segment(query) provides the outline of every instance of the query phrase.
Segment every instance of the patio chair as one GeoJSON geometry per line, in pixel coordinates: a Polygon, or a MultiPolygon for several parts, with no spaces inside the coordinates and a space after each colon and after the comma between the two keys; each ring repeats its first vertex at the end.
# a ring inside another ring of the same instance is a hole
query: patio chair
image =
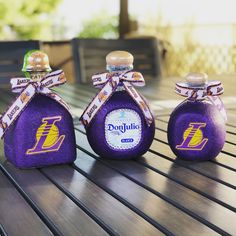
{"type": "Polygon", "coordinates": [[[9,84],[10,77],[11,78],[15,76],[22,76],[22,72],[21,71],[23,63],[23,59],[26,52],[30,50],[36,49],[40,49],[40,42],[38,41],[34,41],[30,40],[32,41],[0,41],[0,84],[9,84]]]}
{"type": "Polygon", "coordinates": [[[43,51],[48,54],[51,68],[54,70],[61,69],[65,72],[68,82],[74,82],[75,80],[74,67],[74,63],[72,53],[71,44],[69,40],[65,41],[47,41],[43,42],[43,51]]]}
{"type": "Polygon", "coordinates": [[[116,40],[112,39],[107,40],[105,39],[83,39],[75,38],[71,41],[73,52],[73,56],[75,65],[75,69],[76,81],[79,83],[86,83],[90,82],[90,79],[93,74],[99,72],[104,71],[106,66],[105,58],[107,54],[111,51],[116,50],[126,50],[133,54],[134,58],[134,69],[141,72],[145,77],[146,80],[159,77],[161,74],[160,58],[158,48],[158,42],[155,38],[135,39],[120,39],[116,40]]]}

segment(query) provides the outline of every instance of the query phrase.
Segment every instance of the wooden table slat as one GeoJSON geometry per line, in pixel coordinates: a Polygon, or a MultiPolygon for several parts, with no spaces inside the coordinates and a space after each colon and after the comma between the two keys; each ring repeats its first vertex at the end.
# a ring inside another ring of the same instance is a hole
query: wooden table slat
{"type": "MultiPolygon", "coordinates": [[[[3,236],[7,236],[7,234],[3,226],[0,224],[0,235],[3,236]]],[[[14,235],[13,233],[12,235],[14,235]]]]}
{"type": "Polygon", "coordinates": [[[52,183],[36,169],[28,170],[21,170],[16,168],[9,163],[4,163],[5,168],[17,182],[28,196],[32,199],[35,203],[50,219],[60,231],[64,235],[108,235],[99,225],[86,214],[71,200],[65,195],[52,183]]]}
{"type": "MultiPolygon", "coordinates": [[[[153,193],[169,202],[207,225],[211,225],[212,228],[218,230],[220,234],[227,232],[232,233],[236,231],[236,225],[229,224],[223,220],[227,215],[229,219],[236,220],[236,216],[235,213],[214,202],[179,184],[149,169],[148,169],[134,161],[122,161],[102,159],[97,156],[95,159],[100,162],[113,169],[127,178],[131,180],[153,193]],[[211,208],[211,215],[208,216],[206,213],[206,209],[211,208]],[[225,230],[225,232],[220,232],[220,228],[225,230]]],[[[81,147],[91,153],[91,155],[96,155],[89,146],[89,145],[82,136],[83,134],[79,135],[76,131],[78,141],[81,147]]]]}
{"type": "MultiPolygon", "coordinates": [[[[75,106],[78,107],[78,101],[76,99],[78,98],[78,94],[80,93],[76,92],[78,93],[71,93],[74,94],[74,96],[70,97],[66,97],[66,100],[69,101],[70,104],[75,106]]],[[[69,96],[70,93],[69,92],[65,92],[65,90],[63,93],[64,95],[67,94],[67,96],[69,96]]],[[[80,102],[80,108],[82,108],[81,105],[81,100],[79,100],[80,102]]],[[[215,164],[218,164],[216,161],[215,164]]]]}
{"type": "Polygon", "coordinates": [[[183,160],[177,159],[173,153],[168,145],[161,142],[155,140],[152,144],[150,150],[154,151],[153,152],[153,153],[160,154],[164,157],[174,162],[179,165],[189,169],[200,174],[219,182],[228,186],[235,189],[236,188],[235,181],[236,181],[235,177],[236,173],[233,171],[211,162],[191,162],[183,160]]]}
{"type": "MultiPolygon", "coordinates": [[[[168,145],[167,134],[167,128],[161,122],[157,121],[156,124],[155,140],[160,141],[168,145]]],[[[223,164],[227,167],[232,168],[236,168],[236,160],[234,156],[233,155],[229,155],[223,151],[221,151],[218,156],[217,156],[220,161],[222,158],[222,164],[223,164]],[[227,161],[224,162],[224,161],[223,157],[227,157],[227,161]],[[230,163],[226,162],[229,160],[232,162],[230,163]]],[[[234,152],[236,148],[236,146],[232,145],[231,146],[229,151],[227,148],[227,143],[225,143],[223,150],[227,150],[227,152],[234,152]]],[[[214,160],[213,161],[214,163],[214,160]]]]}
{"type": "MultiPolygon", "coordinates": [[[[232,170],[232,171],[236,171],[236,158],[231,155],[229,155],[223,152],[220,152],[216,159],[209,161],[217,164],[222,165],[222,166],[232,170]]],[[[164,129],[163,126],[159,124],[156,129],[155,138],[158,141],[164,142],[163,143],[168,145],[167,134],[164,126],[164,129]],[[162,126],[161,127],[161,128],[158,127],[162,126]]]]}
{"type": "MultiPolygon", "coordinates": [[[[80,104],[88,104],[97,92],[97,89],[94,89],[91,84],[86,86],[82,85],[73,86],[71,85],[66,85],[65,88],[60,87],[56,89],[58,91],[66,96],[67,95],[72,95],[73,93],[73,97],[79,99],[82,103],[80,104]]],[[[152,96],[153,92],[152,94],[149,90],[151,89],[141,88],[139,88],[140,92],[149,99],[151,104],[152,99],[158,100],[159,95],[163,101],[163,98],[174,99],[178,98],[176,94],[172,93],[167,95],[166,91],[161,90],[162,94],[161,95],[159,90],[158,92],[158,96],[156,95],[152,96]]],[[[235,121],[236,117],[234,115],[230,115],[232,110],[228,110],[227,112],[229,119],[230,117],[230,121],[228,121],[226,125],[226,129],[231,133],[236,134],[235,121]]],[[[172,109],[166,109],[164,110],[168,111],[168,115],[174,108],[170,108],[172,109]]],[[[154,92],[156,88],[154,86],[154,92]]],[[[179,102],[183,101],[179,99],[179,102]]],[[[162,107],[163,109],[166,107],[162,107]]],[[[158,107],[160,106],[159,104],[158,107]]]]}
{"type": "MultiPolygon", "coordinates": [[[[157,168],[162,174],[166,174],[174,180],[193,190],[198,192],[211,199],[213,199],[217,202],[223,204],[230,209],[235,210],[236,206],[236,191],[233,189],[220,183],[215,181],[184,167],[172,162],[172,161],[161,157],[151,152],[147,152],[143,157],[139,157],[136,161],[142,164],[153,167],[159,167],[157,168]],[[208,186],[214,186],[214,190],[217,192],[213,192],[208,186]],[[150,161],[151,165],[147,165],[150,161]]],[[[76,137],[79,141],[78,143],[79,147],[82,146],[91,153],[93,152],[87,141],[88,140],[83,139],[83,129],[80,125],[81,129],[76,130],[76,137]]]]}
{"type": "MultiPolygon", "coordinates": [[[[236,174],[234,170],[228,170],[233,168],[236,168],[236,159],[233,157],[222,152],[217,156],[218,161],[219,160],[224,158],[222,157],[227,157],[227,161],[229,161],[231,162],[231,166],[226,162],[223,164],[230,168],[228,169],[224,169],[226,175],[228,172],[228,175],[229,179],[227,180],[228,182],[235,186],[236,184],[236,180],[235,182],[236,176],[236,174]]],[[[155,141],[157,141],[159,145],[159,141],[160,142],[165,145],[166,145],[169,150],[167,153],[168,157],[170,157],[174,156],[173,158],[175,158],[175,157],[174,154],[170,154],[171,152],[168,143],[167,138],[167,134],[165,131],[159,130],[157,128],[155,135],[155,141]]],[[[209,176],[213,175],[213,177],[215,176],[212,174],[210,168],[208,171],[206,167],[211,167],[218,163],[213,162],[215,163],[209,162],[195,162],[193,163],[199,166],[204,167],[202,170],[206,169],[206,173],[207,171],[209,176]]],[[[189,164],[191,162],[187,161],[183,161],[183,163],[185,163],[189,164]]],[[[218,169],[225,168],[220,166],[219,166],[218,169]]],[[[224,178],[221,174],[220,176],[222,180],[224,178]]]]}
{"type": "Polygon", "coordinates": [[[50,177],[51,180],[59,186],[64,189],[66,194],[71,194],[85,206],[90,209],[93,214],[96,215],[112,228],[113,231],[120,235],[144,235],[145,233],[149,235],[160,235],[162,234],[158,229],[154,227],[138,215],[111,196],[71,167],[63,165],[64,166],[51,167],[42,169],[43,173],[50,177]]]}
{"type": "Polygon", "coordinates": [[[0,187],[1,191],[0,198],[0,221],[3,226],[2,226],[0,230],[0,234],[4,234],[4,230],[8,235],[16,236],[21,235],[29,236],[34,235],[53,235],[52,233],[30,206],[24,199],[7,178],[0,169],[0,187]]]}
{"type": "MultiPolygon", "coordinates": [[[[208,177],[216,178],[216,175],[215,177],[214,172],[208,171],[207,169],[204,169],[200,170],[200,172],[201,173],[207,176],[208,177]]],[[[228,174],[226,173],[224,174],[228,180],[232,180],[231,179],[232,176],[229,175],[231,175],[235,176],[235,173],[228,174]]],[[[172,157],[172,159],[175,158],[172,153],[173,152],[169,151],[169,148],[167,148],[163,149],[166,151],[166,149],[170,152],[168,152],[168,157],[172,157]]],[[[233,186],[235,185],[231,185],[231,183],[229,183],[223,179],[224,180],[220,179],[218,180],[221,181],[223,183],[229,184],[229,186],[235,187],[233,186]]],[[[155,147],[154,144],[155,144],[155,140],[153,145],[151,148],[151,149],[158,150],[158,146],[156,144],[155,147]],[[153,146],[154,146],[154,147],[155,148],[152,148],[153,146]]],[[[214,163],[212,163],[200,163],[197,165],[203,165],[207,166],[205,165],[211,166],[209,165],[214,163]]],[[[164,147],[161,143],[158,143],[158,145],[162,145],[164,147]]],[[[197,169],[198,168],[194,168],[195,172],[197,169]]],[[[216,162],[215,162],[216,165],[218,163],[216,162]]],[[[75,101],[74,104],[72,105],[75,105],[75,101]]],[[[158,137],[158,135],[155,136],[158,137]]],[[[220,166],[219,169],[220,171],[220,166]]],[[[77,92],[76,94],[78,94],[77,92]]],[[[165,135],[166,137],[166,134],[165,135]]],[[[227,170],[226,171],[227,173],[227,170]]]]}
{"type": "MultiPolygon", "coordinates": [[[[73,106],[83,108],[85,108],[87,105],[91,100],[94,96],[95,92],[95,90],[92,96],[92,94],[87,94],[87,91],[82,90],[77,87],[78,88],[68,87],[71,89],[67,90],[68,86],[66,89],[61,88],[57,88],[57,90],[65,99],[68,102],[73,106]],[[78,102],[79,99],[79,104],[78,102]]],[[[157,119],[160,120],[161,120],[167,123],[169,116],[162,116],[162,119],[160,119],[157,115],[157,119]]],[[[234,140],[231,136],[233,135],[230,133],[228,133],[230,138],[230,140],[228,141],[235,142],[235,138],[234,140]]],[[[230,129],[232,132],[231,128],[230,126],[230,129]]]]}
{"type": "MultiPolygon", "coordinates": [[[[228,152],[229,154],[233,154],[235,153],[236,149],[236,145],[234,143],[236,139],[236,135],[230,134],[231,133],[226,133],[226,142],[223,148],[223,150],[228,152]],[[227,143],[227,141],[231,142],[234,144],[227,143]]],[[[163,129],[163,130],[167,131],[167,127],[169,118],[169,116],[162,116],[160,119],[157,115],[157,120],[156,124],[157,128],[163,129]]],[[[232,155],[234,156],[236,155],[232,155]]]]}
{"type": "Polygon", "coordinates": [[[188,227],[190,227],[192,232],[196,234],[211,234],[215,235],[217,233],[203,224],[196,220],[192,218],[177,208],[174,207],[165,201],[126,178],[122,176],[113,170],[105,166],[98,162],[86,153],[80,152],[75,162],[77,168],[82,173],[87,175],[85,176],[108,192],[113,196],[119,196],[119,200],[123,202],[125,201],[130,204],[134,211],[137,211],[137,209],[145,214],[145,216],[150,218],[157,222],[171,232],[178,235],[189,235],[189,229],[182,227],[184,222],[188,222],[188,227]],[[171,221],[168,219],[176,219],[171,221]]]}
{"type": "MultiPolygon", "coordinates": [[[[234,235],[236,231],[235,217],[236,207],[236,113],[235,80],[230,79],[230,83],[224,82],[226,78],[214,76],[214,79],[223,79],[225,89],[225,93],[222,97],[225,103],[228,114],[226,142],[222,151],[215,160],[204,162],[188,162],[176,158],[168,145],[167,136],[167,126],[170,113],[182,99],[173,93],[177,77],[148,81],[147,86],[138,90],[150,101],[156,115],[156,132],[154,141],[148,152],[135,160],[121,161],[102,159],[95,154],[89,145],[85,135],[85,131],[78,121],[80,114],[98,91],[90,85],[66,85],[55,89],[72,107],[78,148],[77,159],[73,165],[54,166],[41,169],[19,170],[6,162],[0,167],[3,171],[4,175],[0,173],[0,185],[8,183],[5,195],[0,194],[0,198],[6,196],[11,192],[20,199],[19,209],[26,205],[35,217],[29,220],[36,219],[43,224],[39,228],[55,235],[155,235],[165,234],[170,235],[234,235]]],[[[0,113],[7,107],[16,96],[8,90],[0,88],[0,113]]],[[[0,221],[0,225],[9,233],[7,223],[0,221]]],[[[22,223],[22,219],[16,219],[16,224],[22,223]]],[[[0,154],[0,162],[4,162],[4,157],[0,154]]],[[[10,208],[9,203],[4,204],[5,209],[10,208]]],[[[2,154],[3,148],[1,143],[0,151],[2,154]]],[[[0,219],[5,216],[0,212],[0,219]]]]}

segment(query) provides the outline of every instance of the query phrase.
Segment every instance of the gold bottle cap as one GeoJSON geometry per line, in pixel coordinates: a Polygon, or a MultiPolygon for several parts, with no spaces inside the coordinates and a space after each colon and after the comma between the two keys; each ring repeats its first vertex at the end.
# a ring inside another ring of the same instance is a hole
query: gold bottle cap
{"type": "Polygon", "coordinates": [[[32,50],[34,51],[30,51],[26,54],[24,58],[24,62],[22,70],[24,72],[50,72],[51,70],[51,68],[49,64],[49,59],[46,53],[43,52],[38,50],[32,50]]]}
{"type": "Polygon", "coordinates": [[[106,57],[106,62],[108,66],[113,66],[117,67],[122,66],[132,66],[133,64],[134,59],[131,53],[130,53],[126,51],[111,51],[106,57]]]}
{"type": "Polygon", "coordinates": [[[208,78],[207,74],[203,73],[191,73],[187,74],[185,78],[187,82],[190,86],[198,87],[199,86],[203,86],[208,82],[208,78]]]}

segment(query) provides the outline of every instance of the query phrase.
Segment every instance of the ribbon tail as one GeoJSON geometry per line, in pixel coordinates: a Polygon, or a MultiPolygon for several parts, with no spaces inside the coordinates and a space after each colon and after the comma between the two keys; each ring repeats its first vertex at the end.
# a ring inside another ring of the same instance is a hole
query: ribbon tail
{"type": "Polygon", "coordinates": [[[129,94],[137,104],[140,108],[142,112],[144,115],[147,125],[150,126],[152,123],[154,119],[150,109],[146,102],[136,90],[129,82],[125,82],[125,80],[123,83],[124,87],[129,94]]]}
{"type": "Polygon", "coordinates": [[[215,105],[218,110],[219,110],[225,121],[226,123],[227,119],[227,113],[224,105],[220,97],[216,96],[209,96],[207,97],[210,102],[214,105],[215,105]]]}
{"type": "Polygon", "coordinates": [[[7,110],[0,118],[0,138],[3,138],[6,132],[10,126],[14,124],[14,123],[21,114],[32,99],[35,95],[36,91],[36,89],[33,85],[29,84],[22,92],[20,95],[7,110]]]}
{"type": "Polygon", "coordinates": [[[70,106],[57,94],[49,89],[45,87],[43,88],[38,92],[41,93],[51,98],[57,102],[61,105],[66,109],[69,111],[70,110],[70,106]]]}
{"type": "Polygon", "coordinates": [[[89,124],[92,120],[96,114],[105,103],[110,97],[113,94],[117,87],[119,82],[119,77],[114,77],[107,81],[107,82],[104,86],[99,92],[93,99],[92,101],[87,107],[80,118],[81,121],[85,127],[89,125],[89,124]]]}

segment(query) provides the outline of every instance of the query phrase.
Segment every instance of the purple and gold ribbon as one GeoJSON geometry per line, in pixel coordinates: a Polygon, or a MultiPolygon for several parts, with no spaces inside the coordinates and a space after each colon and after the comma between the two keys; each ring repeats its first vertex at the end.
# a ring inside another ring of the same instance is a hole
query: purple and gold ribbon
{"type": "Polygon", "coordinates": [[[219,81],[210,81],[202,86],[196,87],[192,86],[188,83],[182,82],[176,83],[175,90],[176,93],[182,96],[187,97],[191,100],[201,100],[208,99],[211,103],[217,107],[217,108],[221,113],[225,121],[227,121],[227,114],[223,103],[219,96],[219,95],[223,94],[224,90],[222,83],[219,81]]]}
{"type": "Polygon", "coordinates": [[[69,106],[65,103],[61,97],[54,92],[49,89],[52,87],[61,85],[66,82],[66,78],[64,73],[62,70],[58,70],[48,74],[39,81],[34,81],[28,78],[15,78],[11,79],[12,91],[16,93],[21,93],[18,97],[2,116],[0,116],[0,138],[2,138],[6,132],[9,127],[13,124],[23,111],[37,93],[43,94],[55,100],[56,101],[68,110],[69,110],[69,106]]]}
{"type": "Polygon", "coordinates": [[[176,93],[182,96],[187,97],[190,99],[198,100],[202,100],[206,98],[208,96],[218,96],[222,94],[223,94],[224,90],[223,86],[220,81],[209,81],[208,83],[202,86],[196,87],[191,86],[187,83],[182,82],[176,83],[175,90],[176,93]]]}
{"type": "Polygon", "coordinates": [[[146,102],[135,89],[132,85],[139,86],[144,86],[145,82],[143,77],[140,72],[126,71],[124,72],[95,74],[92,78],[93,84],[96,87],[101,88],[100,92],[99,92],[85,110],[82,115],[80,119],[84,125],[84,126],[88,126],[89,124],[100,109],[116,90],[118,86],[122,84],[127,92],[133,99],[140,108],[145,118],[147,125],[150,126],[153,121],[153,117],[149,107],[146,102]]]}

